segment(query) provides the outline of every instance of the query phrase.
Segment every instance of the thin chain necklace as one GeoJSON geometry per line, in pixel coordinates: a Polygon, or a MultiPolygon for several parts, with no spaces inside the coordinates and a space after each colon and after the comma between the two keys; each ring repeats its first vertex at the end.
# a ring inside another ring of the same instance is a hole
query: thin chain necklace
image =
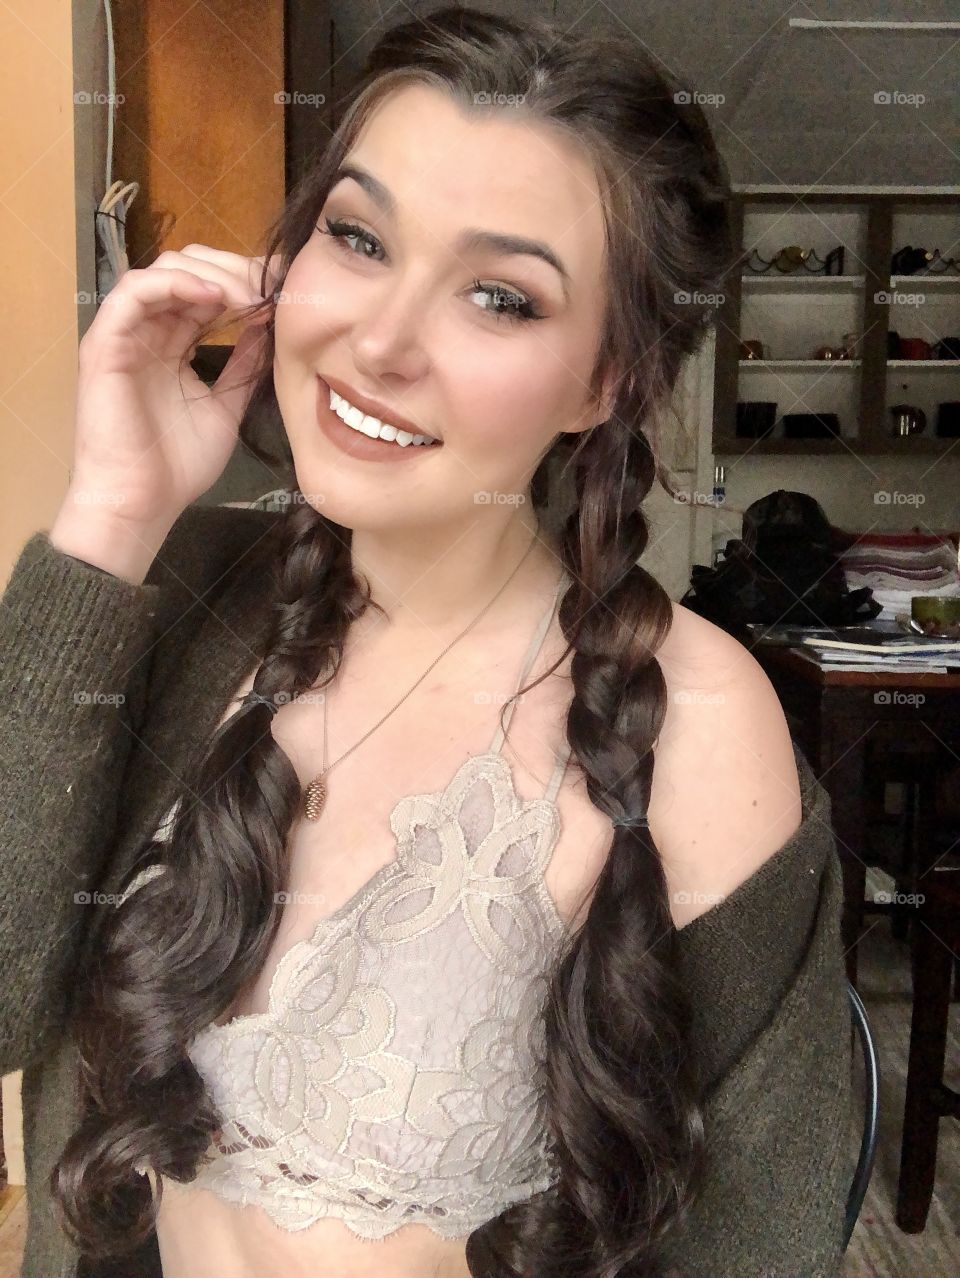
{"type": "Polygon", "coordinates": [[[532,550],[538,538],[540,527],[539,521],[533,537],[521,559],[499,590],[475,618],[439,655],[392,709],[352,747],[327,767],[327,695],[324,695],[323,732],[323,764],[321,770],[305,789],[304,796],[303,814],[306,819],[314,822],[318,820],[325,806],[328,790],[326,779],[331,770],[361,744],[396,711],[450,649],[473,628],[504,591],[532,550]]]}

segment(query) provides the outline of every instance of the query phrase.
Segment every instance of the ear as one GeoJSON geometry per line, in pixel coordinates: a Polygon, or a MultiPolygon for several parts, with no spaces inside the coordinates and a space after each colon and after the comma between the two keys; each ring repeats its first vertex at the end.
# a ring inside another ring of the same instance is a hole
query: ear
{"type": "Polygon", "coordinates": [[[613,415],[614,410],[617,376],[611,371],[604,379],[599,398],[599,417],[593,425],[599,425],[609,420],[613,415]]]}
{"type": "Polygon", "coordinates": [[[600,393],[596,396],[588,396],[577,422],[568,427],[564,433],[576,434],[593,429],[609,420],[614,410],[616,375],[610,372],[604,380],[600,393]]]}
{"type": "Polygon", "coordinates": [[[591,400],[590,414],[585,429],[591,429],[608,421],[612,416],[614,411],[615,395],[617,379],[616,375],[611,371],[606,375],[599,394],[595,401],[591,400]]]}

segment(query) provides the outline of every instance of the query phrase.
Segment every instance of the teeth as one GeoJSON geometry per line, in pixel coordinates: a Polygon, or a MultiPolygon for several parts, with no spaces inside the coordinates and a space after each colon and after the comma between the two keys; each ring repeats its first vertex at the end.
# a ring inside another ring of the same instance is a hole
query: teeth
{"type": "Polygon", "coordinates": [[[431,446],[436,442],[431,437],[421,434],[412,434],[407,431],[401,430],[370,415],[366,415],[359,409],[351,405],[330,388],[330,407],[345,424],[372,438],[378,438],[388,441],[392,441],[403,447],[413,444],[415,446],[431,446]]]}

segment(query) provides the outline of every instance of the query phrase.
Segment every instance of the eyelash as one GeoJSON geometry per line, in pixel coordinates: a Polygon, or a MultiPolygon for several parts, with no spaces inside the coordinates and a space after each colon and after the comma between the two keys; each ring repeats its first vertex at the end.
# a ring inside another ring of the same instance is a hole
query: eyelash
{"type": "MultiPolygon", "coordinates": [[[[492,285],[475,279],[472,287],[475,292],[485,292],[495,297],[499,295],[507,299],[525,299],[515,303],[516,309],[512,311],[497,310],[490,308],[481,308],[499,322],[505,320],[509,322],[526,322],[544,318],[543,314],[537,307],[534,301],[513,290],[498,284],[492,285]]],[[[344,251],[355,256],[365,256],[346,246],[345,241],[350,238],[356,238],[382,247],[376,237],[356,224],[341,220],[325,219],[327,231],[318,224],[316,228],[320,233],[332,237],[344,251]]]]}

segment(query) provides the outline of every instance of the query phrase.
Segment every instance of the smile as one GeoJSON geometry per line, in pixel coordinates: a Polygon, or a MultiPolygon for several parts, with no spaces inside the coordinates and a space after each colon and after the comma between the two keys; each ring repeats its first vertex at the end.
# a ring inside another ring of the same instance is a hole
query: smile
{"type": "Polygon", "coordinates": [[[439,446],[440,441],[424,434],[413,434],[363,412],[330,388],[329,393],[329,407],[348,427],[370,438],[392,442],[402,447],[413,446],[439,446]]]}

